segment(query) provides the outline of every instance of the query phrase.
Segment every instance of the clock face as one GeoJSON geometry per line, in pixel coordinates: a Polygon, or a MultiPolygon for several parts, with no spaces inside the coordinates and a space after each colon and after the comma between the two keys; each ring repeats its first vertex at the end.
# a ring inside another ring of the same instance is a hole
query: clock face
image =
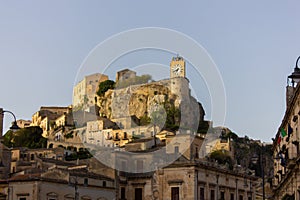
{"type": "Polygon", "coordinates": [[[172,73],[176,75],[180,75],[183,70],[182,66],[179,64],[177,64],[173,66],[172,69],[172,73]]]}

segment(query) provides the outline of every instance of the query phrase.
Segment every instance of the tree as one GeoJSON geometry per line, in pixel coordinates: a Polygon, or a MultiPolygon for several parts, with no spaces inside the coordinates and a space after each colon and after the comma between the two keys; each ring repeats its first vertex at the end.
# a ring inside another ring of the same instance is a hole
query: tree
{"type": "Polygon", "coordinates": [[[47,139],[42,136],[43,131],[40,127],[36,126],[32,126],[34,127],[29,127],[21,129],[15,132],[11,131],[9,131],[4,135],[4,139],[3,143],[8,147],[18,147],[37,148],[42,148],[47,146],[47,139]]]}
{"type": "Polygon", "coordinates": [[[164,128],[169,130],[174,131],[178,130],[180,124],[180,120],[181,116],[180,109],[176,107],[175,107],[174,103],[168,102],[167,101],[164,105],[164,107],[166,111],[166,122],[164,128]]]}
{"type": "Polygon", "coordinates": [[[140,118],[139,122],[139,126],[145,126],[149,124],[150,124],[151,120],[150,116],[149,118],[147,114],[145,114],[140,118]]]}
{"type": "Polygon", "coordinates": [[[233,166],[233,161],[229,154],[225,151],[219,150],[215,150],[217,151],[213,151],[210,155],[210,159],[215,160],[220,164],[225,165],[225,164],[229,165],[229,168],[232,168],[233,166]]]}
{"type": "Polygon", "coordinates": [[[153,133],[154,140],[154,144],[155,148],[157,146],[156,141],[156,127],[159,127],[161,129],[164,125],[164,123],[166,119],[166,115],[167,115],[163,106],[158,106],[153,110],[155,111],[152,111],[150,115],[151,121],[153,125],[154,129],[154,135],[153,133]]]}
{"type": "Polygon", "coordinates": [[[197,132],[200,133],[205,133],[205,135],[208,131],[209,127],[209,122],[207,121],[200,121],[198,125],[198,129],[197,132]]]}
{"type": "Polygon", "coordinates": [[[115,82],[111,80],[107,80],[105,81],[104,81],[99,84],[99,88],[97,92],[97,95],[102,96],[106,93],[105,92],[109,90],[110,89],[114,89],[115,87],[115,82]]]}

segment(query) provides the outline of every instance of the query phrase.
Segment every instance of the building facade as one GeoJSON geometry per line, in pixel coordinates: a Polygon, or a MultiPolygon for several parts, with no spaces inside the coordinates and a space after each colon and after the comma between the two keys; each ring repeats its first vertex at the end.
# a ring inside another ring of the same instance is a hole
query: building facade
{"type": "Polygon", "coordinates": [[[73,104],[72,104],[75,109],[77,108],[81,108],[86,109],[90,107],[95,105],[95,99],[96,93],[99,87],[99,84],[104,81],[108,80],[108,76],[99,73],[95,73],[84,77],[79,83],[74,86],[73,91],[73,104]],[[84,106],[85,108],[82,107],[84,106]]]}
{"type": "Polygon", "coordinates": [[[31,123],[31,120],[26,120],[20,119],[16,121],[18,122],[17,123],[18,127],[23,128],[29,127],[31,123]]]}
{"type": "Polygon", "coordinates": [[[107,200],[114,199],[115,195],[114,181],[110,178],[90,173],[76,172],[68,172],[64,170],[60,170],[54,169],[44,173],[29,174],[19,175],[13,177],[7,180],[5,184],[1,185],[3,194],[2,192],[3,199],[26,200],[69,200],[73,199],[88,200],[107,200]]]}
{"type": "Polygon", "coordinates": [[[3,115],[3,110],[4,109],[0,108],[0,133],[2,138],[3,130],[3,119],[4,113],[3,115]]]}
{"type": "MultiPolygon", "coordinates": [[[[299,147],[300,135],[300,119],[299,121],[300,113],[300,88],[299,79],[300,75],[298,66],[296,64],[295,70],[292,75],[288,77],[292,84],[288,84],[286,90],[286,103],[287,107],[281,124],[279,127],[273,142],[274,171],[273,187],[274,195],[273,199],[279,200],[286,199],[300,199],[300,151],[299,147]]],[[[298,63],[299,57],[297,61],[298,63]]]]}
{"type": "Polygon", "coordinates": [[[197,199],[202,200],[241,200],[243,199],[252,200],[256,199],[256,192],[258,181],[256,177],[250,176],[243,170],[230,170],[226,167],[199,159],[197,150],[202,144],[203,138],[196,136],[192,136],[188,134],[181,134],[177,135],[168,135],[166,141],[166,156],[149,154],[144,150],[145,154],[132,160],[132,158],[126,158],[126,154],[121,152],[118,154],[116,159],[118,164],[122,169],[118,171],[117,182],[117,193],[118,199],[150,200],[154,199],[167,200],[178,200],[182,199],[191,200],[197,199]],[[144,171],[148,166],[153,165],[151,156],[163,156],[160,158],[170,159],[171,164],[166,166],[160,167],[160,163],[156,163],[157,167],[155,171],[144,171]],[[128,172],[128,169],[133,170],[133,172],[128,172]]]}

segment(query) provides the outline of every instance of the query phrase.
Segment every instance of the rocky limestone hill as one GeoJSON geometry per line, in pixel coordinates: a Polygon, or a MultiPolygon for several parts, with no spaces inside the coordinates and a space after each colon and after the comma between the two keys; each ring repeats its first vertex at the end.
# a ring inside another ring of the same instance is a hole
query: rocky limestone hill
{"type": "Polygon", "coordinates": [[[146,117],[150,117],[151,113],[156,110],[163,106],[167,113],[169,111],[165,109],[167,109],[175,107],[175,109],[182,109],[180,114],[186,117],[184,118],[186,123],[179,122],[178,126],[181,125],[188,127],[190,127],[192,123],[199,123],[194,120],[198,118],[199,122],[203,121],[204,115],[204,110],[201,104],[196,101],[192,96],[188,96],[186,101],[178,105],[174,102],[182,102],[178,94],[171,93],[170,84],[170,80],[165,80],[161,81],[153,82],[147,84],[133,85],[125,88],[119,89],[111,89],[105,92],[105,94],[97,97],[97,104],[100,108],[99,115],[113,120],[123,118],[135,116],[134,117],[140,120],[140,119],[146,117]],[[184,115],[182,113],[183,108],[184,110],[184,115]]]}

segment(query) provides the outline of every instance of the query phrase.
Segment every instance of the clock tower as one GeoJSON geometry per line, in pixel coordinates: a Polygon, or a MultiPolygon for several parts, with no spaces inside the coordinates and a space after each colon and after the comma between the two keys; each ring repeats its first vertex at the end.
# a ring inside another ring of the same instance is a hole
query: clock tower
{"type": "Polygon", "coordinates": [[[185,61],[184,60],[182,57],[176,56],[178,57],[173,57],[170,64],[170,78],[181,77],[186,77],[185,61]]]}

